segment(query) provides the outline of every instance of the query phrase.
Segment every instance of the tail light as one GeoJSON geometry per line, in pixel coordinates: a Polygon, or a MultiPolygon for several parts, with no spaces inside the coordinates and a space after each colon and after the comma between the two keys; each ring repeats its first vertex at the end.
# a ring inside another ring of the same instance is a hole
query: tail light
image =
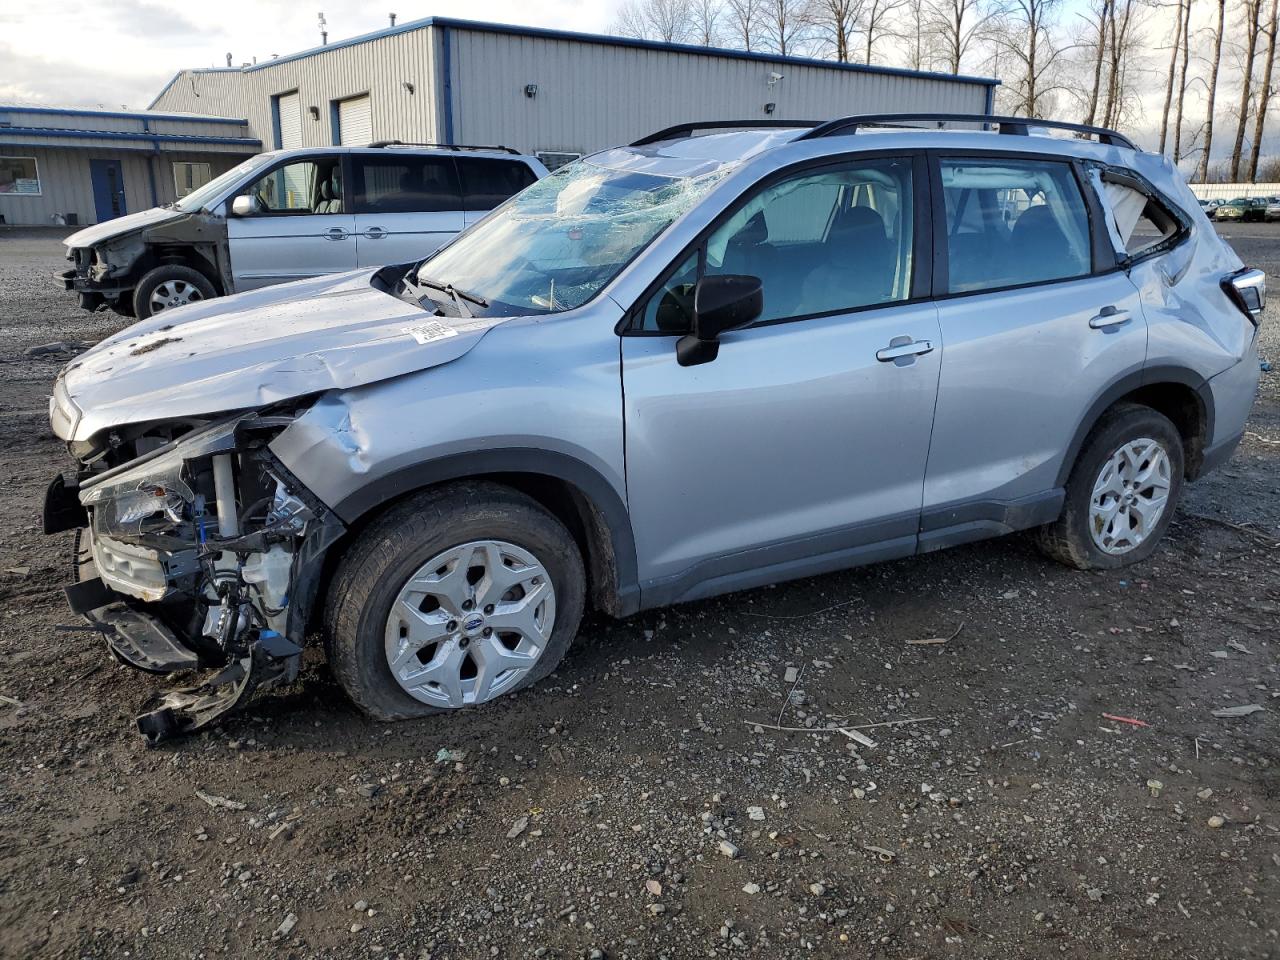
{"type": "Polygon", "coordinates": [[[1259,318],[1266,305],[1266,276],[1263,271],[1256,269],[1245,269],[1225,277],[1221,282],[1221,286],[1233,303],[1257,326],[1260,322],[1259,318]]]}

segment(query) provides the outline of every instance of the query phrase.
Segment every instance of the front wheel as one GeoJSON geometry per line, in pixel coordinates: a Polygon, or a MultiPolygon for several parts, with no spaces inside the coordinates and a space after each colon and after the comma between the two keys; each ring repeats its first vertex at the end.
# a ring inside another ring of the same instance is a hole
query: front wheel
{"type": "Polygon", "coordinates": [[[378,720],[401,719],[478,705],[529,686],[549,674],[564,656],[576,633],[584,609],[585,575],[579,550],[565,526],[532,499],[498,484],[468,483],[423,492],[391,508],[362,532],[337,569],[324,615],[330,666],[353,702],[378,720]]]}
{"type": "Polygon", "coordinates": [[[1068,480],[1063,511],[1057,522],[1038,529],[1038,544],[1047,555],[1077,569],[1112,569],[1142,561],[1152,554],[1171,522],[1181,489],[1184,467],[1184,450],[1181,436],[1170,420],[1152,408],[1125,402],[1107,411],[1088,438],[1068,480]]]}
{"type": "Polygon", "coordinates": [[[139,319],[145,319],[163,311],[207,299],[216,296],[216,291],[209,279],[195,269],[178,264],[165,264],[151,270],[140,279],[134,290],[133,306],[134,315],[139,319]]]}

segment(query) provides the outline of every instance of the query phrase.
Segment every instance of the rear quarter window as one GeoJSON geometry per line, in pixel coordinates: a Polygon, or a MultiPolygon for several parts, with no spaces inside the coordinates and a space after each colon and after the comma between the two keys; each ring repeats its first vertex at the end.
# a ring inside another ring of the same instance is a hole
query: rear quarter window
{"type": "Polygon", "coordinates": [[[490,211],[537,180],[533,172],[524,162],[472,157],[459,157],[456,161],[461,182],[464,207],[467,211],[490,211]]]}

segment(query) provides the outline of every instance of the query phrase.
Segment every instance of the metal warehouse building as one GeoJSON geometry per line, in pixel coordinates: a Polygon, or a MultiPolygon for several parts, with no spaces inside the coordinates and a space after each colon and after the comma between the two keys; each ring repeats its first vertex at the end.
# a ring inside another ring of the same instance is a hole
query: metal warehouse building
{"type": "Polygon", "coordinates": [[[9,106],[0,105],[0,223],[26,225],[91,224],[172,201],[262,149],[262,141],[249,135],[247,121],[226,116],[175,115],[161,111],[116,112],[9,106]]]}
{"type": "Polygon", "coordinates": [[[185,70],[176,75],[151,104],[152,109],[248,118],[248,135],[274,147],[362,144],[381,139],[450,144],[502,144],[542,156],[548,166],[684,121],[715,119],[820,119],[860,112],[927,111],[991,113],[994,80],[674,44],[431,17],[239,68],[185,70]]]}

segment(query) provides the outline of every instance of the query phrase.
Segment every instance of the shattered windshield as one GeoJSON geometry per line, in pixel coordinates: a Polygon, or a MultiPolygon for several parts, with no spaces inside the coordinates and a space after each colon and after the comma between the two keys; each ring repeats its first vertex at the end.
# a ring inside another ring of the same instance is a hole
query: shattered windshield
{"type": "Polygon", "coordinates": [[[247,173],[274,159],[272,154],[258,154],[222,174],[178,200],[173,206],[177,210],[187,213],[199,211],[247,173]]]}
{"type": "Polygon", "coordinates": [[[418,280],[467,292],[477,315],[508,315],[557,312],[572,309],[588,301],[669,224],[686,212],[732,168],[723,166],[701,176],[676,177],[612,168],[581,160],[532,185],[422,265],[418,280]]]}

